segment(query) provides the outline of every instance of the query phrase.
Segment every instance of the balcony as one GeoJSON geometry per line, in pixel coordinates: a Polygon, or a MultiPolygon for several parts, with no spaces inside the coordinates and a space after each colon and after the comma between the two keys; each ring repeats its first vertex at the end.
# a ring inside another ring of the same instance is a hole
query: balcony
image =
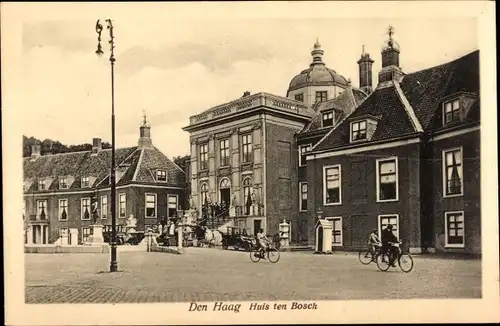
{"type": "Polygon", "coordinates": [[[196,115],[190,117],[190,126],[205,122],[222,117],[246,111],[263,106],[291,113],[309,116],[308,107],[301,102],[286,98],[266,93],[258,93],[256,94],[247,96],[228,103],[223,104],[209,109],[200,114],[196,115]]]}
{"type": "Polygon", "coordinates": [[[34,214],[30,214],[29,217],[29,222],[34,223],[48,223],[49,221],[49,217],[45,214],[38,215],[34,214]]]}

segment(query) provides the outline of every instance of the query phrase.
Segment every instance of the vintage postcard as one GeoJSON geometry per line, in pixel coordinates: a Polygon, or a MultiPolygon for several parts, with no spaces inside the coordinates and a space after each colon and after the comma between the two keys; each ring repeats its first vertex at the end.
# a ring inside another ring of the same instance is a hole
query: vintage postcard
{"type": "Polygon", "coordinates": [[[298,2],[60,3],[2,3],[2,93],[6,325],[196,324],[442,322],[499,321],[497,126],[494,2],[298,2]]]}

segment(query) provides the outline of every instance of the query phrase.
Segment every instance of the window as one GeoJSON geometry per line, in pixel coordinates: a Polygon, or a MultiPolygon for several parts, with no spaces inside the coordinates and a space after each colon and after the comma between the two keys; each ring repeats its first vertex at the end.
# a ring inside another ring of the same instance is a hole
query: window
{"type": "Polygon", "coordinates": [[[445,212],[445,247],[464,247],[465,243],[464,232],[464,212],[445,212]]]}
{"type": "Polygon", "coordinates": [[[225,139],[220,141],[220,166],[228,166],[229,164],[229,139],[225,139]]]}
{"type": "Polygon", "coordinates": [[[90,186],[90,179],[87,175],[86,177],[82,177],[81,180],[81,187],[84,188],[89,188],[90,186]]]}
{"type": "Polygon", "coordinates": [[[351,141],[367,140],[366,133],[366,128],[367,124],[366,120],[362,120],[364,121],[352,122],[351,125],[351,141]]]}
{"type": "Polygon", "coordinates": [[[335,165],[333,166],[325,166],[323,171],[324,183],[323,181],[324,189],[324,204],[327,205],[341,204],[341,169],[340,165],[335,165]]]}
{"type": "Polygon", "coordinates": [[[107,219],[108,207],[108,205],[107,196],[101,196],[101,218],[103,219],[107,219]]]}
{"type": "Polygon", "coordinates": [[[398,169],[397,158],[389,158],[387,159],[380,159],[376,161],[377,183],[377,202],[390,201],[398,201],[398,169]]]}
{"type": "Polygon", "coordinates": [[[90,198],[82,198],[81,201],[81,219],[84,220],[90,220],[90,198]]]}
{"type": "Polygon", "coordinates": [[[204,205],[207,204],[208,200],[208,184],[206,183],[202,183],[200,187],[201,202],[203,206],[204,205]]]}
{"type": "Polygon", "coordinates": [[[68,208],[68,200],[66,199],[59,199],[59,220],[63,220],[63,221],[67,220],[68,208]]]}
{"type": "Polygon", "coordinates": [[[455,100],[444,103],[443,107],[444,113],[444,125],[447,124],[460,120],[461,116],[459,100],[457,99],[455,100]]]}
{"type": "Polygon", "coordinates": [[[458,196],[462,195],[463,191],[463,165],[462,148],[457,148],[443,151],[443,173],[444,193],[444,197],[454,196],[458,196]]]}
{"type": "Polygon", "coordinates": [[[322,126],[325,127],[329,127],[334,125],[334,115],[333,111],[329,111],[331,112],[326,112],[322,114],[322,126]]]}
{"type": "Polygon", "coordinates": [[[46,220],[47,218],[46,213],[47,215],[47,201],[45,200],[38,200],[37,203],[37,217],[42,220],[46,220]]]}
{"type": "Polygon", "coordinates": [[[167,180],[167,174],[166,170],[157,170],[156,177],[157,181],[166,182],[167,180]]]}
{"type": "Polygon", "coordinates": [[[304,98],[303,93],[299,93],[301,94],[295,94],[295,100],[297,101],[304,102],[304,98]]]}
{"type": "Polygon", "coordinates": [[[252,136],[251,134],[247,134],[242,136],[242,155],[243,155],[242,159],[243,163],[245,163],[253,161],[252,142],[252,136]]]}
{"type": "Polygon", "coordinates": [[[67,179],[66,177],[63,177],[59,178],[59,188],[62,189],[66,189],[68,188],[67,179]]]}
{"type": "Polygon", "coordinates": [[[315,102],[322,102],[326,101],[328,96],[327,95],[327,91],[317,91],[315,94],[315,102]]]}
{"type": "Polygon", "coordinates": [[[251,195],[253,190],[252,187],[252,183],[253,185],[252,178],[248,177],[243,180],[243,189],[245,208],[245,212],[244,210],[245,215],[250,215],[251,208],[252,204],[252,200],[251,195]]]}
{"type": "Polygon", "coordinates": [[[177,195],[168,195],[168,199],[167,216],[170,217],[177,217],[177,213],[178,203],[177,205],[178,200],[177,195]]]}
{"type": "Polygon", "coordinates": [[[147,218],[156,218],[156,203],[157,195],[155,194],[145,194],[146,217],[147,218]]]}
{"type": "Polygon", "coordinates": [[[307,211],[307,184],[306,182],[302,182],[298,185],[300,185],[300,195],[299,210],[302,211],[307,211]]]}
{"type": "Polygon", "coordinates": [[[38,190],[45,190],[45,180],[39,180],[38,183],[38,190]]]}
{"type": "Polygon", "coordinates": [[[299,148],[299,167],[307,165],[306,164],[306,158],[307,152],[310,152],[312,148],[312,146],[311,144],[308,144],[304,145],[300,145],[299,148]]]}
{"type": "Polygon", "coordinates": [[[380,215],[378,216],[379,220],[379,237],[381,237],[381,233],[390,223],[393,227],[392,232],[399,240],[399,232],[398,217],[397,213],[392,215],[380,215]]]}
{"type": "Polygon", "coordinates": [[[203,170],[208,169],[208,144],[204,144],[200,145],[200,170],[203,170]]]}
{"type": "Polygon", "coordinates": [[[119,214],[119,218],[125,218],[126,216],[126,195],[125,193],[121,193],[120,195],[119,193],[119,210],[118,208],[119,214]]]}
{"type": "Polygon", "coordinates": [[[342,224],[342,217],[326,217],[326,219],[332,222],[332,246],[341,246],[343,245],[342,224]]]}
{"type": "Polygon", "coordinates": [[[88,240],[91,234],[91,228],[89,227],[82,227],[82,243],[86,243],[88,240]]]}

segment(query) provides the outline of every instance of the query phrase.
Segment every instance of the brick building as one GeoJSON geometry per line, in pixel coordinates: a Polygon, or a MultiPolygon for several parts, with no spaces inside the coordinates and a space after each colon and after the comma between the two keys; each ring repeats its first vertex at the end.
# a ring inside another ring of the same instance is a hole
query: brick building
{"type": "Polygon", "coordinates": [[[479,253],[481,249],[480,196],[480,168],[479,51],[473,52],[451,62],[412,73],[405,74],[399,66],[400,48],[391,35],[382,51],[382,65],[376,89],[353,111],[323,137],[307,155],[309,243],[314,243],[313,229],[317,210],[322,210],[324,217],[334,222],[334,245],[347,250],[365,247],[369,232],[373,229],[382,230],[388,223],[394,226],[394,232],[412,252],[429,251],[464,252],[479,253]]]}
{"type": "Polygon", "coordinates": [[[291,80],[286,98],[265,93],[249,95],[207,110],[190,118],[190,124],[183,129],[191,133],[191,195],[198,208],[208,201],[229,201],[235,216],[242,217],[237,221],[254,232],[262,226],[269,235],[277,232],[279,223],[285,219],[290,223],[291,242],[313,244],[315,240],[314,226],[319,212],[333,223],[333,246],[350,251],[365,246],[370,230],[382,230],[389,223],[395,226],[394,231],[413,252],[425,250],[480,252],[479,117],[479,55],[477,51],[448,63],[411,73],[404,73],[399,65],[400,47],[394,40],[390,28],[389,37],[381,53],[382,68],[378,75],[378,85],[372,86],[372,68],[374,60],[363,50],[357,62],[359,69],[359,88],[353,87],[350,81],[325,66],[322,58],[324,53],[318,41],[313,47],[311,65],[291,80]],[[249,208],[253,203],[252,192],[263,208],[255,213],[249,208]]]}
{"type": "MultiPolygon", "coordinates": [[[[90,226],[93,222],[92,209],[92,202],[96,201],[98,221],[105,226],[105,230],[111,228],[110,195],[111,191],[109,178],[111,163],[111,149],[102,149],[101,139],[94,138],[92,151],[77,152],[49,155],[40,155],[40,145],[33,145],[31,156],[23,159],[24,175],[24,207],[25,242],[39,244],[55,243],[63,232],[74,236],[69,237],[72,245],[85,242],[90,234],[90,226]]],[[[137,219],[138,230],[144,230],[145,226],[158,224],[161,219],[177,216],[177,208],[186,206],[184,193],[185,176],[183,171],[153,145],[151,137],[151,127],[144,116],[140,129],[139,146],[116,149],[116,177],[117,183],[116,202],[117,225],[124,225],[126,218],[132,215],[137,219]]]]}
{"type": "Polygon", "coordinates": [[[190,132],[191,146],[191,194],[196,207],[202,207],[208,202],[226,203],[229,207],[229,215],[237,218],[235,223],[248,229],[254,234],[261,227],[269,234],[278,233],[278,224],[284,220],[291,223],[292,242],[307,241],[307,231],[306,214],[299,211],[299,179],[303,182],[305,169],[301,162],[297,142],[312,145],[311,139],[319,140],[339,119],[349,113],[366,96],[364,92],[353,88],[348,80],[327,67],[322,59],[324,53],[319,42],[316,42],[311,53],[312,61],[308,69],[304,70],[291,80],[286,97],[263,93],[253,94],[245,93],[243,97],[231,102],[214,107],[190,118],[190,123],[184,130],[190,132]],[[326,115],[330,119],[322,120],[326,115]]]}

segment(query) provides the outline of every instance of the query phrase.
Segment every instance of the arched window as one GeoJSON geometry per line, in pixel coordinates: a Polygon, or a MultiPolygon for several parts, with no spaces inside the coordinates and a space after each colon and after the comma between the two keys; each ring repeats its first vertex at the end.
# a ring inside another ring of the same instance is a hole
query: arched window
{"type": "Polygon", "coordinates": [[[249,215],[250,213],[252,202],[251,196],[252,192],[252,180],[249,176],[243,180],[243,183],[244,204],[245,210],[244,208],[245,215],[249,215]]]}
{"type": "Polygon", "coordinates": [[[208,184],[206,183],[202,183],[200,186],[200,196],[202,205],[205,205],[208,201],[208,184]]]}

